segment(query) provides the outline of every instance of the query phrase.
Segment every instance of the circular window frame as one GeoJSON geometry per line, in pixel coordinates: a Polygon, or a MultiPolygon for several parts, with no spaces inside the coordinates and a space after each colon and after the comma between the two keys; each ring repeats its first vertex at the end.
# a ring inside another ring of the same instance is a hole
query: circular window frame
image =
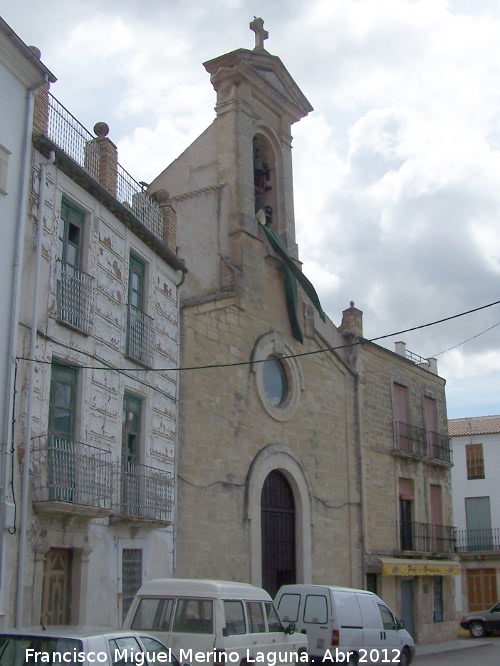
{"type": "Polygon", "coordinates": [[[302,369],[298,359],[294,355],[294,350],[286,341],[283,335],[275,330],[261,337],[254,346],[251,369],[255,377],[257,394],[262,405],[268,414],[277,421],[284,422],[293,418],[300,404],[301,394],[305,389],[304,379],[302,369]],[[263,365],[269,357],[279,361],[285,374],[287,385],[287,394],[284,400],[278,405],[273,405],[268,397],[263,378],[263,365]]]}

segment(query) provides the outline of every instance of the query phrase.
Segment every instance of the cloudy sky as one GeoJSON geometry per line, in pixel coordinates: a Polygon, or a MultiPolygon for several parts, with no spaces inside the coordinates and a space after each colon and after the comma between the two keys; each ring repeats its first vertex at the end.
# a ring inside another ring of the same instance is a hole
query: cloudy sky
{"type": "MultiPolygon", "coordinates": [[[[43,61],[58,78],[51,91],[89,130],[101,119],[110,125],[110,138],[118,145],[120,162],[137,180],[149,181],[179,155],[214,119],[215,94],[202,62],[237,48],[253,48],[254,36],[247,26],[255,15],[264,18],[269,37],[265,44],[269,52],[280,57],[316,111],[293,127],[296,222],[299,246],[305,274],[314,282],[327,315],[337,324],[351,299],[364,313],[364,336],[374,338],[459,314],[500,300],[500,0],[137,0],[0,0],[0,14],[26,43],[40,47],[43,61]]],[[[500,414],[500,304],[446,322],[382,341],[391,349],[398,338],[405,341],[409,350],[423,357],[437,356],[439,374],[447,379],[448,417],[500,414]]]]}

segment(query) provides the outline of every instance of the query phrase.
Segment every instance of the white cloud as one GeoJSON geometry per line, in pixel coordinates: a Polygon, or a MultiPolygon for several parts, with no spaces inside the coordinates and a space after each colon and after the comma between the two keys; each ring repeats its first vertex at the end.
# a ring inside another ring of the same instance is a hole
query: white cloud
{"type": "MultiPolygon", "coordinates": [[[[300,255],[305,272],[317,288],[325,310],[336,323],[351,300],[363,311],[366,336],[381,335],[463,312],[498,299],[500,192],[500,73],[498,51],[500,40],[500,6],[493,0],[319,0],[288,0],[286,13],[280,3],[237,0],[170,0],[53,1],[45,5],[19,0],[5,9],[3,15],[23,40],[40,46],[44,61],[59,78],[52,91],[87,128],[104,119],[111,127],[110,137],[117,143],[121,162],[138,180],[151,180],[211,123],[214,116],[215,95],[202,62],[237,48],[252,48],[254,37],[247,27],[254,15],[262,15],[270,34],[265,48],[280,57],[316,110],[294,127],[295,214],[300,255]]],[[[439,368],[448,381],[448,405],[453,416],[500,410],[497,396],[500,375],[499,326],[452,351],[439,356],[439,368]]],[[[498,306],[404,335],[410,349],[423,357],[445,350],[489,328],[500,319],[498,306]]]]}

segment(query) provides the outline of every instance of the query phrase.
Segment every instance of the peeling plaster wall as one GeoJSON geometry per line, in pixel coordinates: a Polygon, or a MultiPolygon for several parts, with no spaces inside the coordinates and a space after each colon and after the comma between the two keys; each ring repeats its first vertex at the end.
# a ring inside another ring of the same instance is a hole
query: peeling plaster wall
{"type": "MultiPolygon", "coordinates": [[[[75,440],[110,451],[112,462],[118,463],[121,457],[123,396],[125,391],[142,399],[141,428],[141,463],[173,474],[177,443],[178,317],[176,284],[180,275],[90,194],[67,176],[55,165],[47,166],[47,186],[43,210],[43,243],[39,293],[39,309],[34,392],[31,438],[47,434],[52,360],[78,366],[77,409],[75,440]],[[85,213],[82,270],[94,277],[94,306],[92,333],[88,336],[57,321],[57,255],[58,223],[63,197],[85,213]],[[129,259],[131,251],[146,264],[145,310],[154,320],[154,370],[144,368],[125,356],[126,345],[129,259]]],[[[74,515],[36,514],[30,501],[30,524],[25,581],[25,624],[36,624],[40,621],[45,553],[51,548],[72,548],[78,553],[72,574],[72,621],[117,626],[121,625],[121,555],[123,548],[143,548],[142,580],[173,574],[173,526],[159,526],[145,520],[128,521],[74,515]]],[[[25,240],[25,257],[20,314],[18,356],[28,358],[34,287],[35,257],[41,155],[35,151],[31,192],[25,240]]],[[[19,362],[17,379],[14,470],[18,519],[20,514],[21,485],[26,429],[29,361],[19,362]]],[[[7,539],[8,599],[16,599],[18,535],[7,539]]],[[[15,609],[13,600],[12,607],[5,610],[4,627],[13,624],[15,609]]]]}

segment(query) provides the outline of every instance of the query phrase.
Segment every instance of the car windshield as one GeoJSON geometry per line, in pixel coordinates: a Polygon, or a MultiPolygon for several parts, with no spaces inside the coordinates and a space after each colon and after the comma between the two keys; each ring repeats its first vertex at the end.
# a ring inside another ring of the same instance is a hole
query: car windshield
{"type": "Polygon", "coordinates": [[[69,666],[77,666],[82,663],[78,658],[79,653],[83,652],[83,646],[81,640],[65,638],[23,635],[1,635],[0,640],[0,666],[24,666],[28,664],[43,663],[47,664],[64,663],[69,666]],[[61,657],[64,653],[65,659],[61,657]],[[37,658],[36,653],[39,653],[37,658]]]}

